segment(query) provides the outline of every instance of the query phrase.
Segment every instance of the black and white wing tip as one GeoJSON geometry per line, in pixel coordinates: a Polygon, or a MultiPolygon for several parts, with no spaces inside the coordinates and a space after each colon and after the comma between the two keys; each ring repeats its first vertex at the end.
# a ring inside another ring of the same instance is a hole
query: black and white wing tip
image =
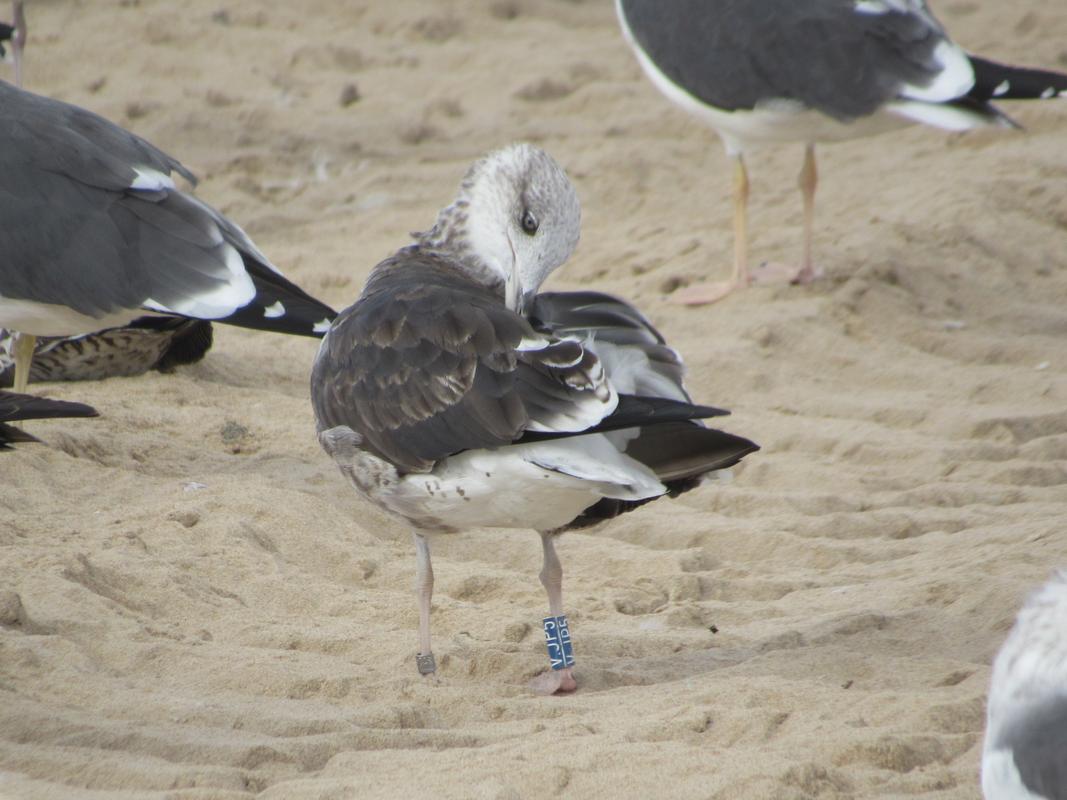
{"type": "Polygon", "coordinates": [[[963,130],[988,124],[1015,125],[992,101],[1004,99],[1045,99],[1062,95],[1067,87],[1067,77],[1058,72],[1009,66],[968,54],[953,41],[922,0],[857,0],[839,3],[762,0],[727,5],[695,0],[678,0],[667,9],[655,0],[616,0],[623,31],[647,75],[666,96],[693,113],[701,115],[738,149],[744,141],[831,140],[880,132],[894,126],[860,122],[883,112],[950,130],[963,130]],[[816,111],[841,125],[821,127],[785,111],[816,111]]]}
{"type": "Polygon", "coordinates": [[[976,101],[1048,99],[1067,97],[1067,74],[1054,71],[1009,65],[970,54],[969,59],[975,75],[974,85],[967,96],[976,101]]]}
{"type": "Polygon", "coordinates": [[[2,324],[34,335],[66,336],[122,326],[150,311],[307,336],[322,336],[336,312],[284,277],[236,224],[174,182],[177,174],[195,183],[195,176],[175,159],[134,134],[85,109],[28,92],[0,80],[0,141],[0,169],[7,192],[0,195],[0,292],[9,303],[2,324]]]}
{"type": "MultiPolygon", "coordinates": [[[[223,262],[226,270],[217,276],[222,279],[203,290],[177,296],[163,303],[154,299],[144,304],[149,309],[260,330],[322,338],[338,313],[285,277],[239,226],[199,199],[180,192],[169,178],[145,169],[137,169],[138,176],[134,187],[147,192],[146,199],[151,200],[151,193],[161,191],[174,193],[169,198],[176,218],[169,229],[161,225],[159,230],[174,238],[181,236],[181,226],[187,220],[208,229],[208,240],[201,256],[223,262]]],[[[168,276],[159,276],[164,282],[168,276]]]]}
{"type": "Polygon", "coordinates": [[[13,443],[39,441],[35,437],[8,423],[38,419],[57,418],[94,417],[99,415],[95,409],[84,404],[4,391],[0,391],[0,449],[8,449],[13,443]]]}
{"type": "Polygon", "coordinates": [[[1030,800],[1061,800],[1067,797],[1067,638],[1067,571],[1061,571],[1029,598],[995,660],[988,702],[987,727],[982,760],[982,787],[986,799],[1015,798],[1030,800]]]}
{"type": "MultiPolygon", "coordinates": [[[[731,467],[760,448],[752,440],[703,426],[698,420],[727,415],[725,410],[693,403],[684,386],[684,366],[678,353],[669,347],[651,322],[633,306],[620,298],[594,291],[541,293],[531,307],[531,324],[550,335],[574,337],[599,358],[607,376],[620,393],[616,409],[585,432],[627,431],[616,443],[627,455],[651,470],[672,498],[699,485],[707,474],[731,467]]],[[[585,510],[567,527],[578,528],[592,525],[643,505],[656,497],[639,500],[605,498],[585,510]]],[[[527,432],[521,441],[555,438],[554,434],[527,432]]]]}

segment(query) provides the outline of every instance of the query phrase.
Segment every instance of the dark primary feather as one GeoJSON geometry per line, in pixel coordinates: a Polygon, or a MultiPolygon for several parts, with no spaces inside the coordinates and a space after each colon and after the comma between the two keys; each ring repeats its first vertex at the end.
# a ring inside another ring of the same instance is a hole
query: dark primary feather
{"type": "MultiPolygon", "coordinates": [[[[696,419],[726,415],[728,411],[663,398],[621,396],[619,409],[597,427],[608,429],[614,421],[623,422],[630,416],[630,424],[639,428],[636,437],[626,442],[625,454],[648,466],[666,486],[668,496],[674,497],[696,487],[709,472],[733,466],[745,456],[759,449],[758,445],[742,437],[705,427],[696,419]],[[646,405],[646,416],[642,419],[634,403],[646,405]]],[[[647,369],[673,384],[672,397],[690,399],[683,385],[684,366],[680,358],[649,320],[626,301],[604,293],[585,291],[540,294],[532,305],[531,320],[536,328],[558,336],[567,335],[590,341],[594,349],[606,342],[626,349],[639,351],[647,360],[647,369]]],[[[635,501],[604,498],[588,508],[571,523],[568,528],[586,527],[635,509],[657,498],[635,501]]],[[[647,377],[639,374],[635,378],[639,387],[652,387],[647,377]]],[[[620,423],[617,428],[630,427],[620,423]]]]}
{"type": "MultiPolygon", "coordinates": [[[[675,497],[699,486],[706,474],[733,466],[747,455],[761,449],[754,442],[726,432],[707,428],[694,422],[669,422],[643,427],[637,438],[629,442],[625,450],[626,454],[649,467],[665,485],[668,497],[675,497]]],[[[654,497],[636,501],[603,498],[588,508],[566,527],[571,529],[587,527],[635,509],[658,498],[654,497]]]]}
{"type": "Polygon", "coordinates": [[[338,316],[321,350],[312,373],[312,398],[320,430],[344,424],[363,436],[367,449],[391,462],[404,472],[429,470],[435,461],[464,450],[497,447],[517,441],[528,426],[598,396],[604,390],[591,379],[598,367],[595,357],[576,342],[560,341],[544,349],[519,352],[521,340],[538,338],[528,322],[505,307],[498,292],[486,288],[437,256],[408,250],[376,267],[359,301],[338,316]]]}
{"type": "MultiPolygon", "coordinates": [[[[596,424],[582,431],[584,433],[600,433],[637,427],[687,421],[729,415],[728,411],[717,408],[681,402],[665,398],[629,395],[620,395],[616,410],[596,424]]],[[[540,441],[574,436],[574,432],[551,432],[525,431],[518,442],[540,441]]]]}
{"type": "Polygon", "coordinates": [[[1047,70],[1013,66],[976,56],[968,55],[975,74],[975,84],[968,94],[969,98],[982,102],[997,100],[1045,99],[1067,92],[1067,74],[1047,70]]]}
{"type": "Polygon", "coordinates": [[[622,0],[622,9],[635,40],[666,77],[702,101],[725,110],[751,109],[759,102],[773,97],[798,101],[843,122],[870,114],[896,97],[903,85],[928,86],[942,69],[933,52],[945,35],[932,17],[893,10],[877,14],[857,13],[854,0],[823,0],[804,2],[793,0],[622,0]]]}
{"type": "Polygon", "coordinates": [[[149,298],[166,307],[180,305],[183,299],[216,289],[227,281],[229,272],[225,262],[226,244],[238,250],[261,295],[226,322],[256,328],[315,336],[313,324],[333,318],[334,312],[264,264],[261,255],[239,229],[207,205],[178,190],[131,190],[138,167],[167,175],[177,173],[194,183],[196,177],[178,162],[143,139],[82,108],[29,93],[0,80],[0,173],[4,176],[0,188],[0,289],[5,297],[64,305],[93,318],[122,309],[137,309],[149,298]],[[262,309],[280,299],[288,312],[281,317],[265,317],[262,309]]]}
{"type": "MultiPolygon", "coordinates": [[[[640,350],[648,360],[653,372],[678,386],[678,398],[690,399],[683,386],[684,366],[677,352],[667,345],[663,337],[647,318],[627,302],[609,294],[593,291],[574,292],[545,292],[536,296],[531,306],[529,320],[535,328],[562,337],[571,336],[581,339],[592,335],[596,342],[608,342],[612,344],[640,350]]],[[[638,394],[648,394],[647,388],[639,387],[638,394]]]]}
{"type": "Polygon", "coordinates": [[[84,404],[4,391],[0,391],[0,450],[8,449],[12,443],[38,441],[35,437],[7,423],[35,419],[98,416],[94,408],[84,404]]]}

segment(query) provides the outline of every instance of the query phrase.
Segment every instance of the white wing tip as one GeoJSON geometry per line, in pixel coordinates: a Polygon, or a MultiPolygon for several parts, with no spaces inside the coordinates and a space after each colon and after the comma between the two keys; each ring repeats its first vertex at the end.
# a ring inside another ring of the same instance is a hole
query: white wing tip
{"type": "Polygon", "coordinates": [[[263,313],[266,318],[278,318],[284,316],[286,312],[286,310],[282,302],[279,300],[273,304],[264,308],[263,313]]]}
{"type": "Polygon", "coordinates": [[[136,177],[129,187],[132,189],[149,191],[172,190],[176,188],[173,180],[169,175],[148,167],[134,167],[136,177]]]}

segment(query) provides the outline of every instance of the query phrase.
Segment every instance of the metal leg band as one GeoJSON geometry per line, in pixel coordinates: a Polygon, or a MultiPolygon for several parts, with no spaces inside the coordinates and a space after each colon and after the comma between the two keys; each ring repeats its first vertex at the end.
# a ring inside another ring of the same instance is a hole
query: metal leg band
{"type": "Polygon", "coordinates": [[[436,665],[433,653],[417,654],[416,659],[418,671],[421,675],[425,675],[434,674],[436,670],[436,665]]]}

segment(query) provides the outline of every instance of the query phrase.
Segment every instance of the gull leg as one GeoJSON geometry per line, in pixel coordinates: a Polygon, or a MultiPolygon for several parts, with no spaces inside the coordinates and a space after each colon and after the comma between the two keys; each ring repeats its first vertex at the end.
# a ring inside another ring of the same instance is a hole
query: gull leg
{"type": "Polygon", "coordinates": [[[16,333],[14,342],[13,351],[15,366],[15,372],[13,390],[17,393],[25,393],[29,381],[30,369],[35,348],[36,337],[25,333],[16,333]]]}
{"type": "Polygon", "coordinates": [[[727,281],[707,282],[687,287],[674,293],[671,298],[675,302],[686,305],[700,305],[713,303],[725,297],[736,289],[747,286],[750,281],[748,262],[747,212],[749,196],[749,181],[746,167],[742,154],[738,153],[734,157],[735,162],[733,191],[734,207],[734,261],[731,279],[727,281]]]}
{"type": "Polygon", "coordinates": [[[15,84],[18,88],[22,88],[23,84],[22,61],[22,54],[27,38],[27,30],[22,0],[13,0],[13,24],[15,32],[11,41],[13,55],[15,84]]]}
{"type": "Polygon", "coordinates": [[[802,193],[803,205],[803,263],[801,269],[792,280],[793,284],[808,284],[817,278],[819,274],[813,263],[813,238],[815,194],[818,180],[816,165],[814,145],[809,143],[806,147],[804,163],[798,177],[798,185],[802,193]]]}
{"type": "Polygon", "coordinates": [[[748,258],[747,213],[750,190],[750,186],[746,167],[742,156],[739,152],[735,160],[734,185],[734,259],[733,286],[738,287],[747,286],[750,280],[748,269],[748,258]]]}
{"type": "Polygon", "coordinates": [[[423,675],[433,675],[437,669],[431,648],[430,627],[431,603],[434,579],[428,540],[422,534],[412,533],[416,549],[416,592],[419,608],[419,649],[416,659],[419,673],[423,675]]]}
{"type": "Polygon", "coordinates": [[[771,263],[761,265],[758,273],[754,278],[755,283],[770,283],[787,281],[792,284],[808,284],[820,275],[813,264],[812,249],[814,218],[814,200],[817,183],[817,175],[814,144],[806,145],[804,161],[797,178],[797,184],[801,191],[803,202],[803,262],[799,269],[792,265],[771,263]]]}
{"type": "MultiPolygon", "coordinates": [[[[550,617],[563,617],[562,586],[562,567],[555,549],[554,541],[555,535],[550,533],[541,533],[543,552],[543,565],[539,576],[548,596],[550,617]]],[[[546,695],[573,691],[577,688],[572,666],[557,670],[551,670],[536,677],[529,685],[537,693],[546,695]]]]}

